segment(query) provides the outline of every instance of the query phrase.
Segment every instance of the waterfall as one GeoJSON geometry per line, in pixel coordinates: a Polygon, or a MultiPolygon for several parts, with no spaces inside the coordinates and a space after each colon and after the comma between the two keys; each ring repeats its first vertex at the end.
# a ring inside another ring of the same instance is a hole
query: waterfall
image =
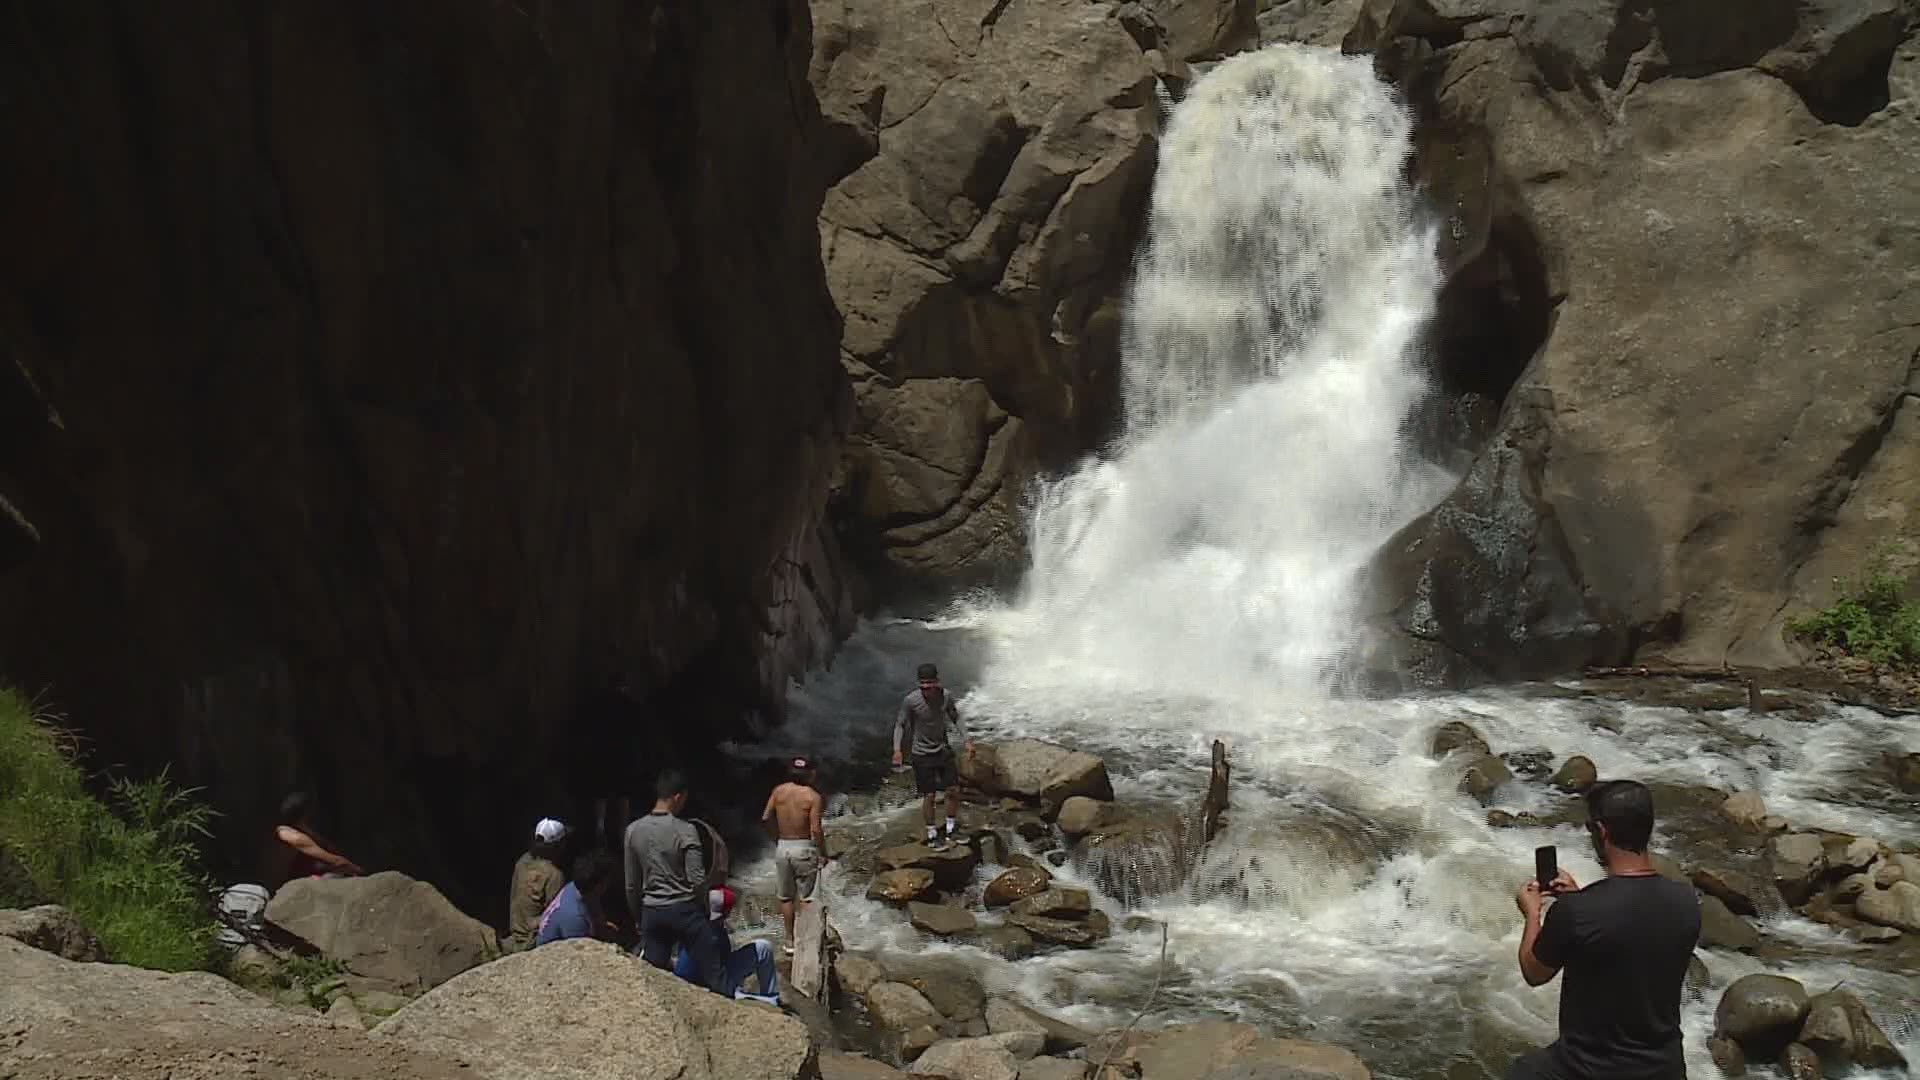
{"type": "Polygon", "coordinates": [[[1228,59],[1200,78],[1174,110],[1163,140],[1146,243],[1136,268],[1123,339],[1125,429],[1110,453],[1038,491],[1031,527],[1031,565],[1017,608],[1000,621],[1003,659],[995,673],[1018,682],[1089,682],[1171,695],[1233,696],[1234,690],[1326,690],[1361,643],[1355,581],[1385,538],[1443,496],[1450,478],[1414,453],[1406,431],[1409,415],[1428,392],[1419,342],[1441,281],[1432,232],[1406,180],[1412,118],[1366,60],[1299,45],[1280,45],[1228,59]]]}

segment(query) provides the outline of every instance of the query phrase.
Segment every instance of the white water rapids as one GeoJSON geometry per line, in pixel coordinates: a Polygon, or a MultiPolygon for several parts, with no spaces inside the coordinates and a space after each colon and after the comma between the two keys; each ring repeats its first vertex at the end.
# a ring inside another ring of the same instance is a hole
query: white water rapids
{"type": "MultiPolygon", "coordinates": [[[[1613,700],[1561,686],[1366,701],[1332,693],[1346,659],[1360,648],[1354,576],[1387,536],[1441,497],[1449,479],[1414,455],[1402,431],[1425,393],[1417,342],[1439,286],[1432,239],[1403,180],[1410,120],[1362,59],[1284,45],[1227,60],[1195,84],[1168,128],[1125,339],[1126,433],[1110,454],[1043,490],[1033,511],[1031,572],[1017,598],[964,603],[938,620],[882,620],[863,627],[833,666],[794,691],[785,743],[855,767],[883,761],[893,709],[919,660],[939,661],[973,724],[991,736],[1036,735],[1106,757],[1122,804],[1195,798],[1213,738],[1229,742],[1234,768],[1231,820],[1201,876],[1247,887],[1178,892],[1140,910],[1169,928],[1170,969],[1145,1025],[1227,1016],[1353,1048],[1381,1078],[1501,1077],[1514,1054],[1553,1039],[1558,987],[1526,988],[1514,965],[1519,922],[1511,897],[1539,843],[1559,844],[1562,863],[1584,882],[1599,874],[1578,827],[1492,830],[1480,805],[1455,791],[1460,762],[1433,762],[1424,751],[1432,727],[1451,718],[1471,721],[1498,750],[1538,747],[1593,758],[1601,774],[1653,783],[1664,802],[1657,844],[1681,858],[1714,841],[1719,825],[1687,792],[1754,788],[1797,826],[1837,828],[1900,843],[1920,833],[1920,806],[1873,784],[1881,753],[1920,751],[1920,720],[1830,706],[1815,720],[1613,700]]],[[[1106,945],[1007,963],[969,945],[934,942],[862,895],[865,882],[836,867],[824,879],[835,922],[853,949],[943,954],[997,988],[1093,1027],[1126,1024],[1155,985],[1158,931],[1118,929],[1128,912],[1105,896],[1117,933],[1106,945]]],[[[1787,912],[1765,920],[1765,958],[1708,952],[1713,987],[1686,1007],[1687,1052],[1694,1076],[1712,1075],[1704,1050],[1714,1001],[1736,976],[1768,966],[1821,991],[1845,979],[1920,1062],[1911,979],[1824,927],[1787,912]]],[[[910,823],[918,812],[901,802],[839,815],[828,829],[910,823]]],[[[1543,786],[1513,783],[1498,796],[1504,808],[1548,810],[1560,800],[1543,786]]],[[[744,869],[750,886],[769,876],[763,865],[744,869]]]]}

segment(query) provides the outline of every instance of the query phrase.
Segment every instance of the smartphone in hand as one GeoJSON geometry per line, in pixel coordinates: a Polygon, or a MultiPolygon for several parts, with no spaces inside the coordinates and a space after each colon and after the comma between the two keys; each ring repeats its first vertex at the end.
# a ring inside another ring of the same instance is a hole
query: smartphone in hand
{"type": "Polygon", "coordinates": [[[1552,845],[1536,847],[1535,857],[1536,863],[1536,877],[1543,893],[1550,893],[1552,885],[1558,875],[1557,858],[1557,848],[1552,845]]]}

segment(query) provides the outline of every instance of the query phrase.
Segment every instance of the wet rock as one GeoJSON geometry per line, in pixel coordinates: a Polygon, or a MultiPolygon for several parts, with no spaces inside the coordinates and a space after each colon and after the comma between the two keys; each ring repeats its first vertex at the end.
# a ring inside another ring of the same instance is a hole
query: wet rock
{"type": "Polygon", "coordinates": [[[1075,795],[1063,803],[1055,823],[1063,834],[1071,840],[1097,830],[1113,811],[1113,804],[1075,795]]]}
{"type": "Polygon", "coordinates": [[[1055,868],[1062,868],[1068,860],[1068,856],[1066,852],[1056,850],[1047,852],[1045,856],[1046,862],[1055,868]]]}
{"type": "Polygon", "coordinates": [[[1343,1048],[1308,1041],[1266,1037],[1251,1025],[1226,1022],[1203,1022],[1172,1026],[1150,1034],[1135,1032],[1100,1037],[1090,1044],[1087,1056],[1092,1060],[1108,1059],[1147,1080],[1160,1077],[1252,1080],[1369,1080],[1370,1074],[1358,1057],[1343,1048]]]}
{"type": "Polygon", "coordinates": [[[1051,885],[1052,875],[1045,869],[1035,866],[1009,869],[996,877],[986,886],[982,897],[984,905],[990,908],[1006,906],[1043,892],[1051,885]]]}
{"type": "Polygon", "coordinates": [[[1844,875],[1865,871],[1875,863],[1879,856],[1880,845],[1872,839],[1855,837],[1839,834],[1824,834],[1821,838],[1823,852],[1826,857],[1828,873],[1844,875]]]}
{"type": "Polygon", "coordinates": [[[1746,1075],[1746,1056],[1739,1043],[1725,1033],[1715,1032],[1708,1040],[1708,1048],[1711,1059],[1722,1075],[1729,1077],[1740,1077],[1746,1075]]]}
{"type": "Polygon", "coordinates": [[[235,951],[228,960],[226,971],[227,976],[237,983],[247,986],[255,986],[275,981],[282,970],[282,963],[269,952],[255,945],[248,944],[235,951]]]}
{"type": "Polygon", "coordinates": [[[941,1040],[940,1032],[933,1025],[921,1025],[902,1033],[899,1039],[900,1059],[907,1062],[915,1061],[930,1047],[941,1040]]]}
{"type": "Polygon", "coordinates": [[[933,891],[935,876],[931,870],[915,868],[882,871],[873,877],[866,894],[867,899],[897,904],[902,904],[925,898],[933,891]]]}
{"type": "Polygon", "coordinates": [[[1553,772],[1554,753],[1546,748],[1529,748],[1505,752],[1499,755],[1514,775],[1529,781],[1538,781],[1548,778],[1553,772]]]}
{"type": "Polygon", "coordinates": [[[1709,969],[1703,959],[1696,953],[1690,956],[1687,971],[1683,980],[1683,988],[1689,1001],[1699,1001],[1704,1000],[1705,993],[1712,983],[1709,969]]]}
{"type": "Polygon", "coordinates": [[[1654,852],[1649,854],[1649,860],[1658,875],[1669,880],[1685,884],[1691,884],[1690,876],[1677,861],[1661,853],[1654,852]]]}
{"type": "Polygon", "coordinates": [[[825,854],[827,858],[836,860],[844,858],[859,844],[859,838],[852,833],[844,830],[836,830],[825,835],[825,854]]]}
{"type": "Polygon", "coordinates": [[[1086,890],[1069,887],[1055,886],[1016,902],[1013,906],[1015,915],[1058,919],[1085,919],[1092,910],[1090,896],[1086,890]]]}
{"type": "Polygon", "coordinates": [[[907,1075],[885,1064],[866,1057],[826,1050],[821,1053],[819,1059],[820,1080],[896,1080],[907,1075]]]}
{"type": "Polygon", "coordinates": [[[24,944],[69,960],[81,962],[104,962],[108,957],[98,938],[82,924],[78,917],[65,907],[48,904],[19,910],[0,910],[0,937],[11,938],[24,944]]]}
{"type": "Polygon", "coordinates": [[[1060,1057],[1039,1057],[1021,1064],[1018,1075],[1020,1080],[1087,1080],[1089,1065],[1086,1061],[1060,1057]]]}
{"type": "Polygon", "coordinates": [[[944,937],[970,933],[976,929],[977,925],[974,915],[965,909],[948,905],[917,902],[908,903],[907,908],[912,925],[925,932],[944,937]]]}
{"type": "Polygon", "coordinates": [[[1769,869],[1776,887],[1789,904],[1799,906],[1810,899],[1827,868],[1825,849],[1818,835],[1807,833],[1794,833],[1775,837],[1769,845],[1769,869]]]}
{"type": "Polygon", "coordinates": [[[923,994],[936,1010],[949,1020],[960,1023],[982,1018],[987,998],[985,986],[971,973],[965,961],[950,955],[889,956],[887,966],[891,980],[906,984],[923,994]]]}
{"type": "Polygon", "coordinates": [[[1552,784],[1561,791],[1569,793],[1583,793],[1597,783],[1598,778],[1596,765],[1588,758],[1581,755],[1575,755],[1562,764],[1552,777],[1552,784]]]}
{"type": "Polygon", "coordinates": [[[1126,918],[1121,925],[1124,931],[1131,933],[1150,931],[1158,931],[1162,924],[1157,920],[1146,916],[1134,915],[1126,918]]]}
{"type": "Polygon", "coordinates": [[[1810,1001],[1808,1014],[1798,1034],[1798,1041],[1829,1058],[1851,1061],[1853,1050],[1853,1025],[1848,1009],[1848,996],[1842,992],[1831,992],[1814,996],[1810,1001]]]}
{"type": "Polygon", "coordinates": [[[1490,746],[1482,735],[1472,725],[1459,721],[1452,721],[1440,725],[1433,733],[1429,741],[1429,755],[1434,758],[1442,758],[1457,751],[1464,751],[1477,758],[1490,753],[1490,746]]]}
{"type": "Polygon", "coordinates": [[[1818,1055],[1806,1045],[1796,1042],[1791,1044],[1782,1052],[1779,1063],[1782,1073],[1790,1080],[1824,1080],[1818,1055]]]}
{"type": "Polygon", "coordinates": [[[913,1075],[939,1076],[951,1080],[1018,1080],[1018,1062],[1036,1055],[1039,1038],[1029,1033],[945,1040],[932,1046],[917,1060],[909,1071],[913,1075]],[[1020,1054],[1031,1047],[1031,1052],[1020,1054]]]}
{"type": "Polygon", "coordinates": [[[1104,935],[1098,932],[1097,925],[1091,921],[1075,921],[1037,916],[1017,914],[1009,916],[1008,922],[1027,932],[1037,941],[1079,948],[1088,948],[1098,943],[1104,935]]]}
{"type": "Polygon", "coordinates": [[[1897,757],[1889,755],[1890,763],[1895,784],[1903,791],[1913,794],[1920,794],[1920,753],[1910,753],[1897,757]]]}
{"type": "Polygon", "coordinates": [[[1752,974],[1735,981],[1724,994],[1716,1009],[1715,1030],[1736,1040],[1751,1058],[1771,1061],[1796,1037],[1809,1009],[1809,998],[1803,986],[1795,980],[1778,975],[1752,974]]]}
{"type": "Polygon", "coordinates": [[[1036,1011],[1010,998],[998,997],[988,1001],[985,1011],[985,1018],[991,1033],[998,1034],[1013,1032],[1031,1032],[1040,1035],[1045,1043],[1041,1052],[1051,1054],[1065,1054],[1087,1045],[1092,1038],[1091,1034],[1066,1022],[1036,1011]]]}
{"type": "Polygon", "coordinates": [[[936,886],[945,891],[956,892],[964,890],[971,882],[975,868],[979,865],[979,854],[968,845],[956,844],[938,852],[924,843],[910,843],[883,849],[876,854],[877,864],[885,870],[918,869],[931,872],[936,886]]]}
{"type": "Polygon", "coordinates": [[[989,951],[1005,960],[1014,961],[1024,959],[1034,954],[1036,946],[1033,936],[1017,926],[1005,925],[988,930],[983,936],[982,945],[989,951]]]}
{"type": "Polygon", "coordinates": [[[882,1026],[904,1032],[923,1026],[938,1027],[945,1019],[940,1012],[918,989],[900,982],[882,981],[872,985],[865,995],[868,1011],[875,1021],[882,1026]]]}
{"type": "Polygon", "coordinates": [[[1762,797],[1755,791],[1737,792],[1728,798],[1721,806],[1721,814],[1731,822],[1739,827],[1756,831],[1761,829],[1767,817],[1767,811],[1762,797]]]}
{"type": "Polygon", "coordinates": [[[1111,802],[1114,794],[1104,762],[1096,756],[1036,739],[1017,739],[995,744],[976,744],[976,753],[962,761],[961,776],[970,785],[989,794],[1006,794],[1056,807],[1075,795],[1111,802]]]}
{"type": "Polygon", "coordinates": [[[1771,887],[1766,883],[1747,874],[1724,868],[1699,867],[1690,874],[1691,883],[1699,890],[1721,901],[1733,913],[1744,916],[1758,916],[1761,912],[1761,903],[1770,898],[1771,887]]]}
{"type": "Polygon", "coordinates": [[[1895,928],[1868,924],[1861,924],[1845,928],[1843,932],[1846,937],[1856,943],[1874,945],[1887,944],[1900,940],[1903,933],[1895,928]]]}
{"type": "Polygon", "coordinates": [[[1024,840],[1030,843],[1037,841],[1044,837],[1050,836],[1050,827],[1039,819],[1024,819],[1015,824],[1015,832],[1024,840]]]}
{"type": "Polygon", "coordinates": [[[1762,830],[1770,834],[1785,832],[1791,827],[1787,819],[1782,816],[1769,814],[1762,822],[1762,830]]]}
{"type": "Polygon", "coordinates": [[[1856,911],[1860,919],[1866,922],[1907,932],[1920,933],[1920,886],[1909,880],[1901,880],[1886,889],[1873,889],[1860,896],[1856,902],[1856,911]]]}
{"type": "Polygon", "coordinates": [[[1004,834],[995,830],[983,830],[975,835],[973,845],[978,852],[983,863],[990,865],[1009,865],[1008,861],[1012,853],[1010,841],[1004,834]]]}
{"type": "Polygon", "coordinates": [[[886,980],[886,973],[880,965],[871,959],[856,953],[843,953],[833,963],[834,976],[842,990],[864,998],[875,984],[886,980]]]}
{"type": "Polygon", "coordinates": [[[1512,775],[1505,763],[1491,754],[1482,754],[1473,761],[1463,774],[1458,786],[1460,792],[1471,796],[1484,805],[1490,803],[1499,787],[1511,779],[1512,775]]]}
{"type": "Polygon", "coordinates": [[[1899,856],[1892,856],[1877,862],[1872,870],[1871,881],[1875,888],[1886,889],[1896,882],[1909,879],[1899,856]]]}
{"type": "Polygon", "coordinates": [[[1487,825],[1494,828],[1540,828],[1544,823],[1540,817],[1529,812],[1514,813],[1494,808],[1487,813],[1487,825]]]}
{"type": "Polygon", "coordinates": [[[1845,901],[1853,901],[1863,894],[1876,888],[1871,877],[1864,873],[1855,873],[1847,876],[1833,886],[1832,895],[1837,899],[1845,901]]]}
{"type": "Polygon", "coordinates": [[[1700,943],[1705,947],[1730,949],[1750,953],[1758,952],[1761,935],[1753,926],[1734,914],[1717,896],[1703,895],[1700,899],[1701,926],[1700,943]]]}

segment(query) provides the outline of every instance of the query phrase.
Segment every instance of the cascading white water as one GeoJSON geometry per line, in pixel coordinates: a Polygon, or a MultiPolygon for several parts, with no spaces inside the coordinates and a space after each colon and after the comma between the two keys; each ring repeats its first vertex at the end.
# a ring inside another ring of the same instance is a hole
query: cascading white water
{"type": "Polygon", "coordinates": [[[1162,145],[1145,251],[1138,264],[1123,340],[1126,429],[1113,454],[1042,490],[1031,524],[1032,565],[1018,610],[1004,621],[1009,656],[1082,681],[1097,672],[1122,685],[1177,693],[1241,682],[1301,690],[1322,687],[1356,640],[1355,577],[1384,538],[1442,496],[1448,478],[1412,453],[1405,431],[1409,413],[1428,391],[1417,344],[1440,284],[1432,239],[1403,175],[1411,148],[1409,115],[1364,59],[1289,44],[1231,58],[1200,79],[1176,109],[1162,145]]]}

